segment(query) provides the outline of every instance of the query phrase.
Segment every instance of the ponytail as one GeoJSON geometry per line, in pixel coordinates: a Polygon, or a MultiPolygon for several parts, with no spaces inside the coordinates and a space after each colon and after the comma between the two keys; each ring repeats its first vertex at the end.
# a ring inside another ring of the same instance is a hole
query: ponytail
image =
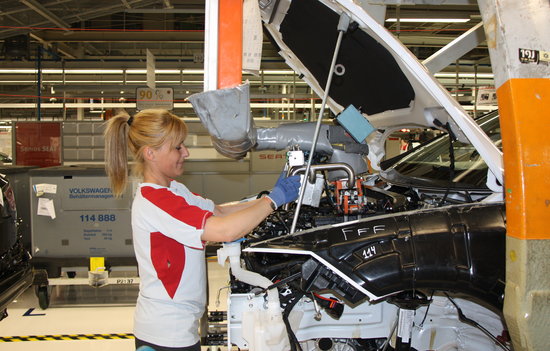
{"type": "Polygon", "coordinates": [[[128,131],[130,127],[128,121],[130,117],[124,114],[120,114],[110,119],[107,123],[104,134],[105,140],[105,164],[106,172],[110,180],[113,193],[118,197],[123,193],[128,179],[128,131]]]}

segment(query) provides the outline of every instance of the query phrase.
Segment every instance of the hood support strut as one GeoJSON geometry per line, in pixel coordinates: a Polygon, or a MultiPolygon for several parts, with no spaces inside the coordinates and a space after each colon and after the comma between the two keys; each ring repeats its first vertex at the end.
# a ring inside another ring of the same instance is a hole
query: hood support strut
{"type": "MultiPolygon", "coordinates": [[[[342,13],[337,27],[338,32],[338,37],[335,48],[324,92],[322,103],[317,122],[311,149],[306,167],[305,174],[309,174],[315,150],[320,131],[322,119],[328,97],[334,71],[343,35],[347,30],[350,23],[350,19],[346,13],[342,13]]],[[[306,186],[306,182],[304,182],[301,187],[293,220],[290,233],[294,233],[296,228],[297,222],[305,191],[306,186]]],[[[355,183],[355,181],[350,178],[349,183],[355,183]]]]}

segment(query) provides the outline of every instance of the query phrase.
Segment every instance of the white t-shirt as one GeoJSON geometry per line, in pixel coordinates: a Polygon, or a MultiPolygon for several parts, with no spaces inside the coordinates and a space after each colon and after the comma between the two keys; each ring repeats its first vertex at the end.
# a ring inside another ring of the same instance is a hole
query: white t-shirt
{"type": "Polygon", "coordinates": [[[137,338],[160,346],[173,347],[182,347],[194,345],[199,340],[198,323],[204,312],[206,300],[206,273],[204,247],[201,237],[206,219],[213,214],[215,203],[190,192],[183,184],[172,181],[169,188],[149,183],[141,183],[136,192],[132,207],[132,224],[134,248],[139,268],[140,282],[140,289],[134,317],[134,334],[137,338]]]}

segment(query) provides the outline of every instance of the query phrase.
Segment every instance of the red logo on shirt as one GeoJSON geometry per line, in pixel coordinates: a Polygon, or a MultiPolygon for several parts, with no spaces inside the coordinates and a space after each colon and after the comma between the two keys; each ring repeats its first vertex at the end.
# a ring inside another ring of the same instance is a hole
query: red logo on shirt
{"type": "Polygon", "coordinates": [[[171,238],[168,237],[158,232],[151,233],[151,257],[153,265],[157,273],[157,277],[162,283],[170,297],[173,299],[180,282],[185,264],[185,250],[184,245],[171,238]]]}

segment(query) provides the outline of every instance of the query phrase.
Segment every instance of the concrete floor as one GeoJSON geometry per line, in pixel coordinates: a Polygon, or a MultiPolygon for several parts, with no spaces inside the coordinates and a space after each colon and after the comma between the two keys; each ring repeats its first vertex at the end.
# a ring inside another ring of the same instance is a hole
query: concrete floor
{"type": "MultiPolygon", "coordinates": [[[[52,286],[49,309],[41,310],[33,288],[29,289],[8,307],[8,317],[0,322],[0,349],[4,351],[25,350],[57,351],[74,350],[130,351],[135,349],[132,333],[134,308],[138,290],[138,285],[109,285],[98,289],[84,285],[52,286]],[[43,341],[29,336],[44,336],[43,341]],[[61,336],[65,340],[55,340],[61,336]]],[[[220,266],[213,260],[208,260],[209,276],[209,311],[226,311],[227,289],[221,289],[219,305],[216,302],[219,289],[227,284],[227,269],[220,266]]],[[[203,346],[203,350],[218,349],[203,346]]]]}

